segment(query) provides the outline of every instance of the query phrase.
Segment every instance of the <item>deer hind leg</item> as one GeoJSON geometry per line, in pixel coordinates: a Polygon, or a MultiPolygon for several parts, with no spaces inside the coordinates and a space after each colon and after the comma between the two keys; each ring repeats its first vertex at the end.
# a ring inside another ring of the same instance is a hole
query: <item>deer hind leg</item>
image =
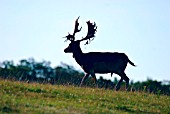
{"type": "Polygon", "coordinates": [[[86,74],[84,74],[86,75],[82,78],[80,86],[82,86],[84,81],[88,78],[90,74],[88,73],[86,74]]]}
{"type": "Polygon", "coordinates": [[[123,80],[122,76],[121,78],[117,84],[116,86],[116,90],[117,92],[120,88],[120,84],[121,84],[123,80]]]}
{"type": "Polygon", "coordinates": [[[126,90],[128,90],[129,84],[129,79],[124,72],[122,75],[122,77],[126,82],[126,90]]]}
{"type": "Polygon", "coordinates": [[[122,77],[121,78],[117,85],[116,86],[116,90],[117,92],[120,88],[120,85],[124,79],[126,82],[126,91],[128,89],[129,83],[129,79],[124,72],[122,73],[121,73],[118,75],[122,77]]]}

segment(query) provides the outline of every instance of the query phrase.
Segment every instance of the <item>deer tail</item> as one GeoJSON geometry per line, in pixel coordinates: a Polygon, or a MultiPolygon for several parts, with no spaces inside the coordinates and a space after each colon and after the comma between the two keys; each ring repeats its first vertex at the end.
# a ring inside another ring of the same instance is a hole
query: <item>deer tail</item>
{"type": "Polygon", "coordinates": [[[133,62],[128,59],[128,61],[132,66],[136,66],[133,62]]]}

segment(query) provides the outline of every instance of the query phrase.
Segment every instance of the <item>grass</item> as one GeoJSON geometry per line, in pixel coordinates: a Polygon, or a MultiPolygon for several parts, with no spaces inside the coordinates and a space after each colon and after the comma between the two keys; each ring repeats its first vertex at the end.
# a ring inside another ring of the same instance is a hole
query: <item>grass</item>
{"type": "Polygon", "coordinates": [[[170,96],[162,95],[158,95],[140,92],[131,92],[119,91],[107,90],[95,88],[91,88],[68,86],[55,85],[45,84],[30,83],[30,84],[22,82],[4,80],[0,80],[0,113],[28,113],[32,114],[41,113],[49,114],[53,113],[64,114],[85,114],[89,113],[98,114],[102,113],[111,114],[125,113],[129,114],[134,113],[170,113],[170,96]]]}

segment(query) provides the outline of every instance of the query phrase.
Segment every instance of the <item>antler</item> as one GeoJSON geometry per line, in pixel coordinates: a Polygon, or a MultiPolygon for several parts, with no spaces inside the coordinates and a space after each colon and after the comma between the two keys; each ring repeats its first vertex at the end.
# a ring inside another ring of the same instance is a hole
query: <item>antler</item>
{"type": "Polygon", "coordinates": [[[82,26],[79,30],[78,27],[79,25],[78,20],[80,16],[76,19],[75,24],[75,26],[73,35],[72,36],[69,32],[68,35],[63,38],[67,37],[65,38],[68,38],[66,40],[74,41],[75,39],[75,33],[80,32],[82,28],[82,26]]]}
{"type": "Polygon", "coordinates": [[[88,29],[87,36],[79,41],[89,40],[85,43],[87,44],[91,43],[89,42],[92,41],[94,39],[96,31],[97,31],[97,27],[95,21],[94,24],[89,21],[87,21],[88,29]]]}

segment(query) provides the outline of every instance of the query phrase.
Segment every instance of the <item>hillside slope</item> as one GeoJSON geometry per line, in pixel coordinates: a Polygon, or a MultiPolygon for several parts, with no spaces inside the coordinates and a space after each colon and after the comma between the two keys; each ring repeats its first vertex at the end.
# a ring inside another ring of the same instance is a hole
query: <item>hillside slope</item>
{"type": "Polygon", "coordinates": [[[170,113],[170,96],[158,95],[151,94],[138,92],[127,92],[121,91],[117,92],[112,90],[108,90],[93,88],[83,88],[71,86],[52,85],[46,84],[28,83],[12,81],[2,80],[1,78],[0,83],[0,113],[50,113],[60,113],[58,114],[65,113],[83,114],[90,113],[146,113],[170,113]]]}

